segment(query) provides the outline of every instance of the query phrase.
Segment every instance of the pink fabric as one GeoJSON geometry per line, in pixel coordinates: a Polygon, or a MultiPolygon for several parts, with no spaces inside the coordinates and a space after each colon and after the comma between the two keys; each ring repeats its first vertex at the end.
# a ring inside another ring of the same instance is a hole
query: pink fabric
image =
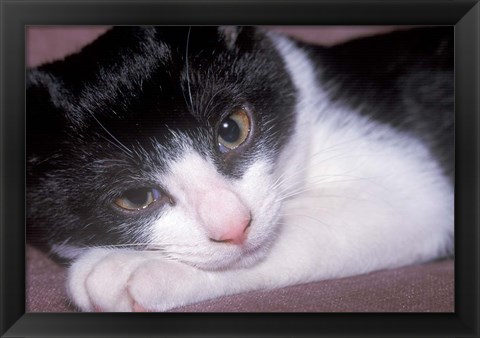
{"type": "MultiPolygon", "coordinates": [[[[109,26],[70,26],[66,27],[58,26],[28,26],[26,30],[27,41],[26,50],[26,62],[28,67],[37,66],[45,62],[63,58],[65,56],[79,50],[82,47],[92,41],[107,30],[109,26]]],[[[331,45],[337,43],[346,41],[355,37],[384,33],[396,29],[407,29],[413,26],[323,26],[319,27],[311,26],[271,26],[270,28],[277,31],[283,32],[304,41],[325,45],[331,45]]]]}
{"type": "MultiPolygon", "coordinates": [[[[426,264],[382,271],[353,277],[298,285],[267,291],[254,291],[237,295],[227,296],[186,306],[173,310],[175,312],[454,312],[454,264],[452,259],[426,264]]],[[[26,255],[27,259],[26,282],[26,312],[71,312],[76,310],[68,300],[65,289],[66,267],[58,265],[37,249],[28,246],[26,255]]]]}
{"type": "Polygon", "coordinates": [[[77,27],[44,26],[40,27],[30,26],[26,28],[26,63],[28,67],[38,66],[43,63],[61,59],[67,55],[79,50],[85,45],[89,43],[102,34],[109,28],[105,26],[77,27]]]}

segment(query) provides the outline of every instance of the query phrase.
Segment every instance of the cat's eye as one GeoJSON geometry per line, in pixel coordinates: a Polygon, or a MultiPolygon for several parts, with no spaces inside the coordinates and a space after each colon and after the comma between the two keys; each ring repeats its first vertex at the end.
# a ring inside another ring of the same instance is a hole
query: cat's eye
{"type": "Polygon", "coordinates": [[[218,140],[219,148],[221,152],[225,153],[236,148],[242,144],[246,141],[249,135],[251,129],[249,116],[245,108],[241,108],[236,110],[231,114],[222,120],[219,125],[218,130],[218,140]]]}
{"type": "Polygon", "coordinates": [[[146,208],[156,201],[161,197],[161,193],[156,188],[141,187],[143,188],[139,188],[131,189],[126,191],[118,198],[113,202],[118,206],[123,209],[130,211],[139,211],[146,208]]]}

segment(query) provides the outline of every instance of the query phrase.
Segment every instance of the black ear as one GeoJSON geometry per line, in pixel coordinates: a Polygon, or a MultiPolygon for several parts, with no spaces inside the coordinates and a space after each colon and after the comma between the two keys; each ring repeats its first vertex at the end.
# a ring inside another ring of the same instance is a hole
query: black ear
{"type": "Polygon", "coordinates": [[[236,26],[221,26],[217,29],[220,35],[223,39],[228,48],[230,49],[234,48],[235,45],[239,34],[242,29],[242,27],[236,26]]]}
{"type": "Polygon", "coordinates": [[[236,48],[250,50],[253,48],[255,41],[257,31],[255,27],[249,26],[218,26],[218,32],[220,36],[225,43],[228,49],[232,50],[236,48]]]}
{"type": "Polygon", "coordinates": [[[61,92],[59,84],[52,75],[35,69],[27,71],[26,86],[26,141],[27,159],[29,163],[33,164],[43,161],[57,151],[61,142],[61,138],[66,134],[67,122],[66,115],[59,102],[61,96],[61,92]]]}

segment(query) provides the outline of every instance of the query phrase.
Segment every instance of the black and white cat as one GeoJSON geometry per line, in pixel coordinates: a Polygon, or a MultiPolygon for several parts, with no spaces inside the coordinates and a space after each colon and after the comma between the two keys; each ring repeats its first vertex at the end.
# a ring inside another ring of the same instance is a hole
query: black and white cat
{"type": "Polygon", "coordinates": [[[217,296],[352,275],[428,261],[452,254],[454,226],[453,27],[424,28],[357,40],[329,48],[309,46],[264,29],[251,27],[115,27],[76,55],[27,71],[27,192],[28,240],[34,244],[48,246],[57,255],[71,260],[67,288],[72,300],[82,311],[162,311],[217,296]]]}

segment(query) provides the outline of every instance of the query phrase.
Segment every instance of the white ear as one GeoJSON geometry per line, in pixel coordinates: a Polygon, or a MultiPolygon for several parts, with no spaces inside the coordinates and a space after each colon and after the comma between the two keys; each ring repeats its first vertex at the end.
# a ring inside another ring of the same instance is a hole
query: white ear
{"type": "Polygon", "coordinates": [[[221,26],[217,29],[220,35],[224,40],[227,46],[227,48],[232,49],[234,46],[237,40],[237,38],[239,34],[242,29],[242,27],[236,26],[221,26]]]}

